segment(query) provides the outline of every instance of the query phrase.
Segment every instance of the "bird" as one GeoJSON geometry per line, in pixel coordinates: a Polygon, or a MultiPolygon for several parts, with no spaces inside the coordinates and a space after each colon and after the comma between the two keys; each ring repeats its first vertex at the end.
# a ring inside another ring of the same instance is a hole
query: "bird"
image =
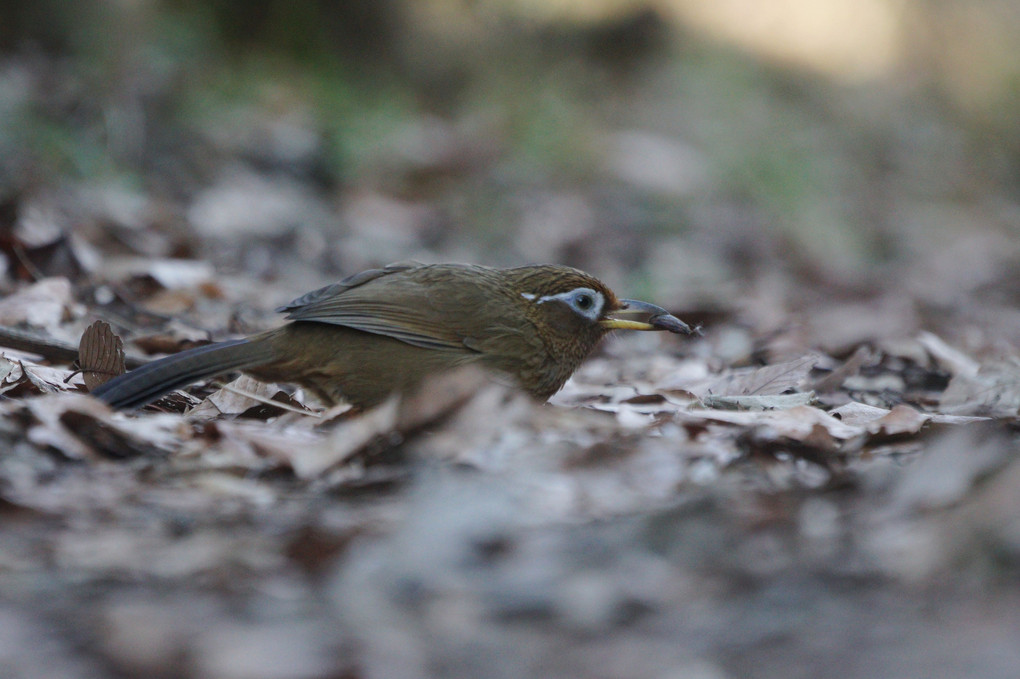
{"type": "Polygon", "coordinates": [[[605,335],[614,330],[658,330],[691,334],[693,329],[661,307],[646,302],[618,298],[610,288],[592,275],[568,266],[547,264],[500,268],[469,264],[426,264],[403,262],[364,271],[306,294],[277,309],[288,323],[248,337],[201,346],[153,361],[98,386],[91,394],[118,410],[138,408],[182,387],[236,370],[262,381],[295,384],[308,390],[327,406],[345,403],[361,410],[382,404],[391,394],[413,390],[429,377],[471,363],[505,376],[537,400],[544,401],[558,391],[605,335]]]}

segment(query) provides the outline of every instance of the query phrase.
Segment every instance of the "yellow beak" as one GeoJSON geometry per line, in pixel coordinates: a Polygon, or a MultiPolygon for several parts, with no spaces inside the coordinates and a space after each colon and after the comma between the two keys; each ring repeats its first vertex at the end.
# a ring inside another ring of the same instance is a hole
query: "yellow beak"
{"type": "Polygon", "coordinates": [[[663,330],[675,333],[692,334],[693,330],[685,323],[669,313],[663,308],[643,301],[625,299],[620,301],[623,306],[612,313],[619,315],[646,314],[650,317],[645,321],[639,321],[616,318],[607,318],[600,321],[602,327],[612,330],[620,329],[625,330],[656,331],[663,330]]]}

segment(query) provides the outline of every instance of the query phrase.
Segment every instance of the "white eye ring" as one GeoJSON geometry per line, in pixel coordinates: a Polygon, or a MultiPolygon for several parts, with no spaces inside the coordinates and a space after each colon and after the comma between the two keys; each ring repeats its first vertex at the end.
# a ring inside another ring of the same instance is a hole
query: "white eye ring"
{"type": "Polygon", "coordinates": [[[590,288],[580,287],[564,293],[539,297],[530,293],[522,293],[522,297],[539,304],[554,300],[564,303],[579,315],[593,322],[597,321],[601,316],[605,302],[603,294],[590,288]]]}

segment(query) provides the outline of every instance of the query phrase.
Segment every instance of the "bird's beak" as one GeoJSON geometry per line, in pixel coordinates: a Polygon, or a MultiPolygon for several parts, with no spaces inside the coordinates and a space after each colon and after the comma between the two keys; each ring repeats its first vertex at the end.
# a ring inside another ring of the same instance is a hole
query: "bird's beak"
{"type": "Polygon", "coordinates": [[[685,323],[658,306],[643,301],[624,299],[620,301],[621,307],[611,313],[615,315],[622,315],[643,314],[648,316],[647,321],[640,321],[615,318],[607,318],[600,321],[601,326],[609,330],[621,329],[630,330],[653,331],[664,330],[675,333],[691,334],[695,332],[685,323]]]}

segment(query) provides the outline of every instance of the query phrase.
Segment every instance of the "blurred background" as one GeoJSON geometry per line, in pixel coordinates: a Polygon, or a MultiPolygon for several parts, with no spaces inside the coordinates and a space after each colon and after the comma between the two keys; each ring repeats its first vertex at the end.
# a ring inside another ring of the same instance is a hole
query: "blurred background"
{"type": "Polygon", "coordinates": [[[353,0],[346,2],[134,0],[71,3],[7,1],[0,24],[0,225],[30,243],[72,233],[90,276],[104,276],[104,256],[209,258],[218,271],[281,283],[281,298],[367,266],[405,258],[510,264],[551,260],[586,268],[634,296],[648,296],[690,314],[734,311],[763,333],[790,319],[784,313],[854,298],[918,325],[933,323],[979,296],[1007,337],[1016,331],[1020,166],[1020,4],[1003,0],[730,0],[708,3],[691,0],[353,0]]]}

